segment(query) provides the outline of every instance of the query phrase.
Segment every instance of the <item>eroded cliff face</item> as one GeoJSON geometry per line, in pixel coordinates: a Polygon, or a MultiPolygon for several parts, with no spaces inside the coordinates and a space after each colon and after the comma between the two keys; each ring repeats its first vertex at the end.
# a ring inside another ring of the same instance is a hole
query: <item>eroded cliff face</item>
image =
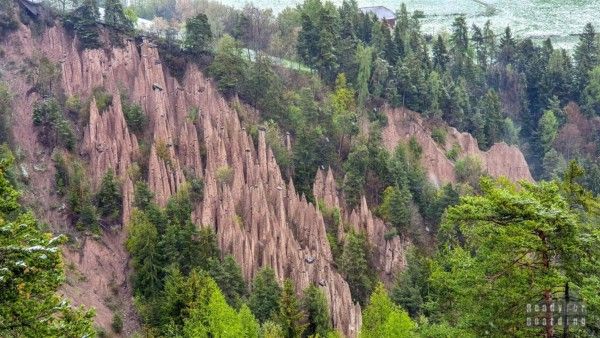
{"type": "MultiPolygon", "coordinates": [[[[246,278],[250,280],[262,266],[271,266],[280,280],[291,277],[300,291],[312,283],[320,286],[328,299],[335,327],[350,336],[355,336],[361,324],[360,306],[352,301],[348,285],[334,267],[321,212],[296,193],[292,182],[284,182],[271,150],[266,145],[264,132],[259,132],[257,147],[241,125],[238,115],[219,94],[212,83],[195,67],[189,67],[182,84],[170,76],[161,62],[156,47],[149,42],[126,41],[124,47],[107,50],[78,51],[74,42],[59,25],[48,29],[35,40],[27,27],[23,26],[1,44],[7,55],[4,63],[18,65],[7,77],[16,101],[14,133],[16,142],[23,154],[23,163],[31,167],[43,165],[43,169],[31,174],[28,199],[38,201],[38,210],[49,210],[43,218],[57,225],[67,224],[67,218],[56,205],[61,201],[53,194],[54,168],[49,151],[39,144],[31,120],[32,106],[39,98],[36,94],[26,95],[31,87],[16,69],[23,59],[40,53],[60,66],[63,88],[66,96],[90,97],[93,88],[104,87],[114,98],[107,110],[99,112],[93,99],[90,104],[89,118],[82,132],[84,138],[77,148],[79,156],[85,161],[87,174],[93,187],[97,187],[106,171],[112,168],[123,182],[123,224],[127,222],[131,212],[133,197],[133,184],[129,169],[140,157],[139,140],[129,131],[124,117],[118,88],[126,88],[131,100],[140,104],[150,120],[144,138],[149,140],[148,182],[161,206],[186,183],[186,175],[204,178],[204,198],[196,207],[193,218],[198,226],[214,227],[222,252],[232,254],[240,265],[246,278]],[[231,181],[220,180],[218,172],[227,168],[232,172],[231,181]],[[197,107],[199,112],[197,119],[190,120],[188,110],[197,107]]],[[[128,275],[127,254],[123,246],[126,230],[108,231],[98,240],[87,238],[76,245],[65,248],[67,265],[75,277],[62,291],[76,303],[94,306],[97,311],[97,324],[108,329],[112,316],[110,299],[120,299],[125,313],[125,335],[134,332],[136,324],[128,275]]],[[[365,228],[377,247],[387,248],[379,255],[380,261],[391,266],[402,257],[401,243],[383,243],[383,223],[375,223],[364,202],[360,209],[348,216],[358,227],[365,228]],[[386,254],[388,246],[393,246],[392,254],[386,254]]]]}
{"type": "Polygon", "coordinates": [[[446,146],[441,146],[435,142],[431,136],[431,131],[419,115],[407,109],[395,109],[387,108],[385,110],[388,120],[388,124],[383,132],[383,139],[386,149],[393,150],[399,142],[408,142],[410,138],[414,136],[423,149],[422,164],[431,182],[439,186],[448,183],[455,183],[456,179],[453,162],[445,155],[455,143],[461,147],[459,158],[469,155],[477,157],[482,161],[483,169],[493,177],[503,176],[515,182],[520,180],[533,181],[528,165],[521,151],[517,147],[501,143],[494,144],[488,151],[480,151],[476,139],[468,133],[460,133],[455,128],[447,127],[446,146]]]}

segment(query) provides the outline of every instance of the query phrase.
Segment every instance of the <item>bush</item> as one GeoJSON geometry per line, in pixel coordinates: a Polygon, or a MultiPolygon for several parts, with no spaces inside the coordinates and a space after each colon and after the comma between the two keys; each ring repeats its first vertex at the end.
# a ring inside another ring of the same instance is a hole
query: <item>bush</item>
{"type": "Polygon", "coordinates": [[[0,42],[4,36],[10,32],[18,28],[18,23],[16,19],[15,12],[15,6],[16,2],[9,0],[0,0],[0,42]]]}
{"type": "Polygon", "coordinates": [[[78,118],[80,115],[82,111],[83,106],[79,96],[76,95],[68,97],[65,103],[65,108],[67,111],[69,113],[74,117],[78,118]]]}
{"type": "Polygon", "coordinates": [[[101,113],[107,110],[108,106],[112,105],[113,97],[110,93],[107,92],[105,88],[101,87],[97,87],[93,89],[93,95],[96,101],[96,105],[97,107],[99,112],[101,113]]]}
{"type": "Polygon", "coordinates": [[[198,178],[193,178],[190,182],[190,197],[191,201],[195,203],[200,202],[203,198],[204,183],[202,179],[198,178]]]}
{"type": "Polygon", "coordinates": [[[55,98],[49,98],[37,102],[34,107],[32,120],[35,126],[40,128],[38,135],[38,137],[41,143],[47,146],[52,147],[56,145],[60,145],[70,150],[74,149],[75,143],[75,136],[69,123],[62,114],[60,105],[55,98]]]}
{"type": "Polygon", "coordinates": [[[434,128],[432,131],[431,136],[432,138],[438,145],[443,146],[445,145],[446,141],[446,131],[442,128],[434,128]]]}
{"type": "Polygon", "coordinates": [[[447,158],[451,160],[451,161],[455,161],[457,160],[460,153],[461,148],[460,147],[458,144],[453,144],[452,148],[446,153],[447,158]]]}
{"type": "Polygon", "coordinates": [[[137,103],[131,102],[127,96],[122,94],[121,97],[123,112],[126,123],[129,129],[134,133],[139,134],[143,132],[147,124],[147,118],[141,106],[137,103]]]}
{"type": "Polygon", "coordinates": [[[170,155],[167,144],[164,140],[157,140],[156,145],[156,153],[158,157],[162,160],[168,165],[170,165],[171,161],[170,155]]]}
{"type": "Polygon", "coordinates": [[[12,97],[6,85],[0,82],[0,144],[9,142],[10,130],[10,120],[12,111],[11,107],[12,101],[12,97]]]}
{"type": "Polygon", "coordinates": [[[216,171],[216,175],[217,181],[221,184],[225,184],[230,185],[233,181],[233,173],[234,175],[233,169],[225,165],[226,166],[219,167],[216,171]]]}
{"type": "Polygon", "coordinates": [[[114,332],[117,333],[121,333],[123,328],[123,319],[121,314],[119,313],[114,313],[113,316],[111,326],[114,332]]]}
{"type": "Polygon", "coordinates": [[[471,156],[467,156],[462,159],[456,162],[455,167],[455,174],[458,181],[462,183],[468,183],[473,187],[477,187],[480,178],[484,173],[482,168],[482,164],[479,158],[471,156]]]}

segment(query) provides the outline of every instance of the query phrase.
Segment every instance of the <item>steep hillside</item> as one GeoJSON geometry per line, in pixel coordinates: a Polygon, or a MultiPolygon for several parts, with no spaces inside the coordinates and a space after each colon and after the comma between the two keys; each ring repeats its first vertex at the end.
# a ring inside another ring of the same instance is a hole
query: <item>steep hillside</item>
{"type": "MultiPolygon", "coordinates": [[[[13,134],[16,146],[20,150],[22,167],[30,173],[27,199],[40,211],[48,211],[41,216],[52,224],[55,231],[67,231],[68,217],[63,212],[53,186],[55,172],[51,150],[40,144],[37,138],[38,131],[32,124],[32,107],[39,98],[22,73],[24,59],[42,55],[60,67],[61,85],[66,97],[89,98],[94,88],[102,87],[113,96],[112,104],[100,113],[94,99],[90,100],[89,115],[80,134],[83,138],[76,149],[77,156],[84,160],[86,173],[95,189],[106,171],[113,168],[123,183],[123,221],[125,225],[131,212],[133,195],[132,165],[141,159],[139,140],[128,130],[119,93],[119,88],[125,88],[131,100],[140,104],[149,118],[149,126],[144,137],[151,141],[148,162],[148,181],[158,201],[162,205],[186,183],[186,177],[202,177],[205,183],[204,198],[196,207],[194,218],[197,225],[215,229],[222,252],[233,254],[249,280],[261,266],[272,266],[279,279],[291,278],[300,290],[315,282],[325,291],[336,328],[351,336],[355,335],[361,323],[360,306],[352,301],[348,285],[334,267],[321,212],[296,193],[292,183],[284,181],[270,149],[266,146],[264,131],[259,132],[257,148],[241,124],[237,114],[219,94],[211,82],[193,66],[189,68],[182,83],[178,83],[165,69],[153,44],[147,41],[140,43],[128,40],[121,49],[78,51],[75,41],[58,25],[44,31],[40,37],[34,37],[28,27],[22,26],[2,43],[4,77],[15,95],[13,134]],[[225,183],[218,175],[225,168],[231,172],[232,179],[225,183]],[[188,117],[188,110],[195,107],[200,112],[194,121],[188,117]]],[[[98,240],[73,233],[75,244],[65,248],[69,281],[62,291],[78,304],[93,306],[97,311],[96,322],[103,327],[108,328],[115,305],[125,312],[125,334],[133,332],[137,326],[133,309],[128,275],[127,254],[124,248],[125,227],[112,231],[105,231],[98,240]]],[[[383,231],[373,233],[376,244],[382,241],[383,231]]]]}
{"type": "Polygon", "coordinates": [[[445,135],[445,144],[438,144],[432,137],[432,130],[417,113],[404,109],[386,109],[388,124],[383,133],[384,144],[389,150],[393,150],[399,142],[407,142],[413,136],[423,148],[422,165],[426,169],[429,180],[439,186],[448,183],[456,183],[456,178],[453,161],[447,155],[454,145],[459,145],[458,159],[467,156],[473,156],[481,159],[483,169],[489,174],[494,177],[504,176],[515,182],[520,180],[533,181],[528,165],[521,151],[515,146],[511,146],[504,143],[495,144],[487,151],[480,150],[476,139],[467,133],[462,133],[451,127],[443,127],[445,135]]]}

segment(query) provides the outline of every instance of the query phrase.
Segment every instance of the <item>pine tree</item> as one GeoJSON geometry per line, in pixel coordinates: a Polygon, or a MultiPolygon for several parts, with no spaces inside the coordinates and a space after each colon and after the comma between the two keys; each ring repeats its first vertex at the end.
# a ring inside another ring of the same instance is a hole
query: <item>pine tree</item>
{"type": "Polygon", "coordinates": [[[441,35],[438,35],[437,39],[434,45],[432,50],[433,54],[433,65],[434,69],[435,69],[441,73],[445,72],[450,59],[446,45],[441,35]]]}
{"type": "Polygon", "coordinates": [[[353,300],[357,301],[364,305],[373,287],[373,282],[370,274],[369,255],[368,244],[363,234],[356,234],[352,232],[346,237],[343,253],[341,259],[341,269],[345,278],[349,285],[353,300]]]}
{"type": "Polygon", "coordinates": [[[481,100],[480,105],[481,112],[485,119],[485,137],[486,143],[482,144],[487,149],[500,140],[502,132],[502,117],[500,97],[494,89],[490,89],[481,100]]]}
{"type": "Polygon", "coordinates": [[[127,239],[126,246],[131,256],[131,265],[134,270],[133,279],[132,277],[135,294],[143,297],[150,298],[158,293],[161,288],[161,283],[162,275],[160,259],[158,253],[159,239],[157,230],[155,225],[151,223],[147,216],[140,211],[134,210],[129,223],[128,235],[127,239]]]}
{"type": "Polygon", "coordinates": [[[516,49],[516,43],[512,35],[510,27],[506,27],[504,34],[501,38],[499,48],[500,50],[498,58],[499,62],[505,65],[512,63],[515,55],[516,49]]]}
{"type": "Polygon", "coordinates": [[[577,84],[579,91],[583,90],[588,85],[590,77],[590,73],[594,67],[600,65],[600,42],[598,41],[594,26],[590,23],[585,26],[584,31],[579,38],[580,41],[575,50],[576,74],[577,84]]]}
{"type": "Polygon", "coordinates": [[[304,295],[302,301],[302,309],[306,315],[308,324],[304,333],[305,336],[319,335],[321,337],[326,337],[329,332],[332,328],[327,301],[323,292],[316,285],[312,285],[304,290],[304,295]]]}
{"type": "Polygon", "coordinates": [[[94,335],[94,330],[92,325],[94,312],[74,308],[57,292],[64,278],[62,256],[60,246],[67,240],[62,236],[54,237],[39,230],[41,226],[31,212],[26,212],[19,202],[20,194],[7,179],[6,173],[12,165],[13,158],[10,153],[0,155],[0,251],[0,289],[0,337],[81,337],[94,335]]]}
{"type": "Polygon", "coordinates": [[[279,301],[279,311],[277,316],[277,320],[283,331],[284,337],[289,338],[300,338],[306,327],[304,320],[304,313],[301,311],[298,300],[296,296],[295,290],[292,280],[286,279],[279,301]]]}
{"type": "Polygon", "coordinates": [[[72,25],[84,49],[94,49],[100,47],[100,39],[97,24],[100,17],[98,5],[96,0],[84,0],[79,8],[76,9],[68,20],[68,23],[72,25]]]}
{"type": "Polygon", "coordinates": [[[415,336],[415,325],[411,320],[406,311],[393,303],[390,299],[383,284],[379,283],[375,288],[369,300],[368,306],[365,309],[363,315],[363,324],[359,336],[360,338],[391,337],[406,338],[415,336]]]}
{"type": "Polygon", "coordinates": [[[281,293],[281,289],[276,280],[274,272],[271,268],[264,268],[259,271],[254,279],[248,305],[259,322],[262,323],[273,318],[276,314],[279,306],[279,300],[281,293]]]}
{"type": "Polygon", "coordinates": [[[118,221],[120,217],[122,208],[122,196],[120,184],[114,174],[113,170],[109,169],[104,176],[101,183],[100,188],[96,196],[96,202],[100,215],[112,222],[118,221]]]}
{"type": "Polygon", "coordinates": [[[583,109],[585,113],[589,116],[600,116],[600,65],[591,71],[589,77],[589,81],[582,94],[582,99],[583,109]]]}
{"type": "Polygon", "coordinates": [[[185,25],[186,29],[185,32],[184,45],[187,50],[197,56],[210,51],[213,37],[210,25],[207,16],[203,13],[202,13],[188,19],[187,20],[185,25]]]}
{"type": "Polygon", "coordinates": [[[106,0],[105,4],[105,8],[104,23],[124,33],[130,32],[134,29],[133,23],[125,14],[123,7],[120,0],[106,0]]]}
{"type": "Polygon", "coordinates": [[[406,186],[400,187],[396,186],[391,194],[389,204],[389,218],[392,225],[402,234],[406,234],[411,224],[411,210],[410,203],[412,200],[412,196],[409,190],[406,186]]]}

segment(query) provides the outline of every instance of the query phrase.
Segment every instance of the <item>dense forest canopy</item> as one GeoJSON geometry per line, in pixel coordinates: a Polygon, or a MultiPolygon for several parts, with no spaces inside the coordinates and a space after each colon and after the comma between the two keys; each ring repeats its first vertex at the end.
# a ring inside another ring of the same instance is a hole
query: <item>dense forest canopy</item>
{"type": "MultiPolygon", "coordinates": [[[[498,36],[490,23],[468,27],[464,16],[457,16],[449,32],[432,37],[420,31],[421,12],[410,13],[405,4],[398,8],[394,27],[360,10],[354,0],[344,0],[339,7],[328,1],[310,0],[277,14],[248,4],[241,11],[209,1],[139,1],[126,8],[118,0],[84,1],[50,1],[55,17],[78,38],[80,49],[119,47],[126,38],[144,37],[154,40],[170,73],[181,80],[189,64],[194,64],[210,75],[223,95],[235,105],[255,142],[261,128],[285,177],[322,212],[335,266],[348,284],[353,300],[363,307],[361,337],[453,337],[558,335],[563,328],[553,325],[550,305],[571,293],[587,306],[586,325],[569,328],[579,336],[599,336],[600,240],[600,38],[592,24],[587,24],[574,51],[555,48],[549,38],[541,44],[516,36],[509,26],[498,36]],[[432,130],[432,139],[444,144],[447,125],[472,134],[485,151],[501,141],[522,149],[537,183],[515,183],[489,177],[476,157],[462,156],[457,148],[445,154],[454,164],[458,183],[439,186],[431,183],[422,165],[423,148],[414,137],[389,151],[382,143],[388,107],[404,107],[417,112],[432,130]],[[312,194],[317,169],[333,169],[347,211],[357,208],[364,196],[368,206],[387,226],[386,240],[399,237],[412,242],[405,269],[388,285],[381,283],[367,236],[346,226],[340,209],[332,209],[312,194]],[[526,326],[525,305],[544,305],[545,326],[526,326]],[[149,27],[140,29],[138,18],[154,19],[149,27]],[[248,106],[256,109],[258,116],[248,114],[248,106]]],[[[299,291],[290,279],[280,283],[268,265],[247,282],[235,258],[220,250],[215,233],[192,222],[192,210],[203,197],[204,181],[194,177],[161,208],[146,181],[148,163],[136,167],[134,210],[125,228],[136,308],[142,323],[141,336],[226,337],[334,337],[342,334],[334,330],[327,300],[317,283],[299,291]]],[[[37,221],[20,205],[11,155],[3,147],[0,163],[0,246],[0,281],[8,291],[0,297],[0,335],[61,335],[65,328],[79,336],[91,333],[90,312],[72,309],[54,294],[62,279],[56,239],[43,234],[37,221]],[[32,319],[41,325],[24,325],[32,319]]],[[[122,187],[114,172],[106,172],[98,189],[91,189],[76,153],[78,117],[85,114],[79,97],[62,98],[57,87],[60,69],[42,57],[31,61],[31,81],[41,98],[31,113],[41,144],[55,149],[56,193],[64,199],[76,231],[98,234],[119,222],[123,202],[122,187]]],[[[128,128],[144,142],[147,115],[123,90],[120,96],[128,128]]],[[[0,142],[12,143],[8,130],[12,98],[6,86],[0,85],[0,142]]],[[[18,28],[16,2],[0,0],[0,37],[18,28]]],[[[113,95],[98,87],[91,93],[100,113],[113,103],[113,95]]],[[[230,184],[233,172],[225,166],[216,173],[220,184],[230,184]]],[[[157,144],[156,153],[168,163],[167,144],[157,144]]],[[[119,333],[123,319],[115,315],[112,330],[119,333]]],[[[190,108],[189,118],[193,123],[200,113],[190,108]]]]}

